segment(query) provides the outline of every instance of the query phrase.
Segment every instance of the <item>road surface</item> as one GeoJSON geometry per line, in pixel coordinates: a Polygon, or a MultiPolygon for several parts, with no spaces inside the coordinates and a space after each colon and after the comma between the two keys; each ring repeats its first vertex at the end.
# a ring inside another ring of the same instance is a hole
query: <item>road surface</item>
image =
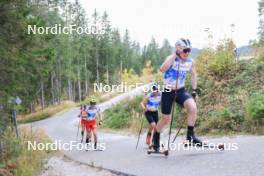
{"type": "MultiPolygon", "coordinates": [[[[126,136],[117,134],[105,133],[99,133],[99,142],[105,144],[105,151],[79,151],[75,149],[68,151],[62,151],[67,157],[75,161],[88,164],[118,172],[122,175],[163,176],[187,175],[189,176],[202,175],[231,176],[248,176],[257,175],[262,176],[264,173],[264,136],[248,136],[226,137],[215,139],[210,139],[210,142],[216,143],[219,142],[224,142],[227,146],[227,150],[223,151],[205,149],[204,151],[192,150],[185,150],[182,148],[179,150],[171,151],[169,156],[167,157],[156,155],[147,155],[147,150],[144,143],[145,137],[145,133],[141,138],[138,150],[135,150],[135,145],[137,140],[136,136],[126,136]],[[237,146],[238,150],[232,150],[231,144],[237,146]]],[[[49,136],[54,140],[59,140],[63,143],[68,143],[75,140],[76,136],[78,120],[77,115],[79,112],[78,108],[74,108],[61,115],[56,116],[40,121],[32,123],[33,129],[40,128],[44,129],[49,136]]],[[[103,110],[110,107],[121,100],[126,99],[141,92],[139,89],[128,93],[120,95],[100,105],[103,110]]],[[[179,144],[183,141],[183,137],[181,137],[175,142],[179,144]]],[[[163,141],[166,141],[166,136],[162,136],[163,141]]]]}

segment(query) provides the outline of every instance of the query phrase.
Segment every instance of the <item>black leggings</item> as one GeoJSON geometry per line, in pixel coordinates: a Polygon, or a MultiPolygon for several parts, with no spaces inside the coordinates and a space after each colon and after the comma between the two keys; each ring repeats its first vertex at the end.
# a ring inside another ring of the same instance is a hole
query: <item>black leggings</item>
{"type": "Polygon", "coordinates": [[[145,114],[146,118],[149,123],[149,124],[153,123],[153,122],[157,124],[157,123],[159,119],[158,115],[158,111],[152,111],[154,112],[150,111],[149,111],[145,112],[145,114]]]}

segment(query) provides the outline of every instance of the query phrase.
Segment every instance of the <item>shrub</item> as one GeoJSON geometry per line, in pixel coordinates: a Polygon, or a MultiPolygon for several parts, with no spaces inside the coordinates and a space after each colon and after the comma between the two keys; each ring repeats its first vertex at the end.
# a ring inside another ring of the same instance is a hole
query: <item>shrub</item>
{"type": "Polygon", "coordinates": [[[249,98],[249,100],[247,104],[247,114],[248,114],[250,118],[255,119],[257,119],[264,118],[264,93],[256,93],[252,94],[249,98]]]}
{"type": "MultiPolygon", "coordinates": [[[[18,140],[13,130],[9,127],[7,127],[4,133],[1,134],[0,139],[1,137],[0,144],[0,169],[5,173],[10,175],[23,176],[30,176],[37,175],[42,168],[44,161],[48,158],[48,154],[52,152],[51,150],[33,150],[28,149],[28,141],[40,143],[44,143],[51,142],[49,138],[45,135],[43,131],[39,130],[35,130],[31,131],[25,128],[20,128],[20,137],[18,140]]],[[[1,173],[0,171],[0,175],[2,175],[1,173]]]]}
{"type": "Polygon", "coordinates": [[[142,96],[139,96],[132,99],[130,100],[132,101],[123,101],[120,103],[119,103],[112,108],[107,110],[104,112],[104,116],[105,122],[103,126],[109,128],[118,129],[127,128],[131,126],[133,122],[133,120],[137,119],[142,111],[143,110],[140,110],[139,104],[142,99],[142,96]]]}

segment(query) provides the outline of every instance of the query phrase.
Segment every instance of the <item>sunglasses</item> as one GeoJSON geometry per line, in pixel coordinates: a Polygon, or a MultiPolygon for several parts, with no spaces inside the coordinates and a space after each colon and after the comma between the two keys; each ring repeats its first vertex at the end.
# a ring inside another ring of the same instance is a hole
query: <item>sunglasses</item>
{"type": "Polygon", "coordinates": [[[184,50],[183,48],[183,53],[186,53],[184,54],[189,53],[191,52],[191,49],[189,48],[185,48],[184,50]]]}

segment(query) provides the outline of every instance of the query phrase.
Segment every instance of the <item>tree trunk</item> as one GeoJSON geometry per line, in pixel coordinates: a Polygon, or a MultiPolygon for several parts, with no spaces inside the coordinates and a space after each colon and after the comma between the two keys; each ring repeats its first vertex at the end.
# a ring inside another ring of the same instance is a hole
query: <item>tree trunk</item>
{"type": "Polygon", "coordinates": [[[107,70],[106,77],[107,81],[106,79],[107,85],[109,85],[109,72],[108,63],[107,65],[107,70]]]}
{"type": "Polygon", "coordinates": [[[71,97],[71,83],[69,79],[68,80],[68,99],[71,100],[72,100],[71,97]]]}
{"type": "Polygon", "coordinates": [[[44,84],[42,79],[41,81],[41,101],[42,111],[45,107],[45,103],[44,90],[44,84]]]}
{"type": "Polygon", "coordinates": [[[55,100],[54,89],[54,75],[55,74],[51,73],[51,88],[52,102],[53,106],[55,104],[55,100]]]}
{"type": "Polygon", "coordinates": [[[77,59],[78,62],[77,65],[78,63],[77,68],[77,74],[78,88],[78,94],[79,102],[83,101],[82,100],[82,94],[81,79],[81,70],[80,63],[80,59],[77,59]]]}
{"type": "Polygon", "coordinates": [[[34,111],[34,107],[33,103],[30,103],[30,113],[33,113],[34,111]]]}
{"type": "Polygon", "coordinates": [[[75,81],[73,81],[73,87],[72,92],[73,96],[73,100],[75,103],[75,81]]]}
{"type": "Polygon", "coordinates": [[[79,95],[78,93],[79,98],[79,102],[83,101],[82,100],[81,86],[81,83],[79,79],[78,82],[78,91],[79,95]]]}
{"type": "Polygon", "coordinates": [[[122,66],[123,68],[122,63],[122,59],[120,62],[120,83],[122,83],[122,75],[123,69],[122,66]]]}
{"type": "Polygon", "coordinates": [[[97,45],[95,49],[96,49],[96,71],[97,77],[97,81],[96,81],[99,86],[99,59],[97,45]]]}
{"type": "Polygon", "coordinates": [[[79,60],[78,58],[78,63],[77,72],[78,76],[77,74],[78,78],[78,93],[79,101],[80,103],[82,99],[81,90],[81,85],[80,78],[81,80],[80,75],[80,67],[79,60]]]}
{"type": "Polygon", "coordinates": [[[87,64],[86,55],[85,57],[85,96],[89,95],[88,94],[88,81],[87,68],[87,64]]]}
{"type": "Polygon", "coordinates": [[[57,95],[56,93],[57,97],[57,103],[60,104],[60,89],[59,80],[57,76],[56,78],[56,91],[57,95]]]}
{"type": "Polygon", "coordinates": [[[60,62],[60,66],[59,79],[59,88],[58,86],[59,90],[58,97],[59,103],[60,105],[61,101],[61,96],[62,84],[62,80],[61,67],[61,60],[60,62]]]}
{"type": "Polygon", "coordinates": [[[57,91],[56,89],[57,95],[57,100],[59,105],[61,102],[61,61],[59,56],[58,58],[58,66],[57,75],[59,75],[55,78],[57,78],[56,81],[56,85],[57,91]]]}

